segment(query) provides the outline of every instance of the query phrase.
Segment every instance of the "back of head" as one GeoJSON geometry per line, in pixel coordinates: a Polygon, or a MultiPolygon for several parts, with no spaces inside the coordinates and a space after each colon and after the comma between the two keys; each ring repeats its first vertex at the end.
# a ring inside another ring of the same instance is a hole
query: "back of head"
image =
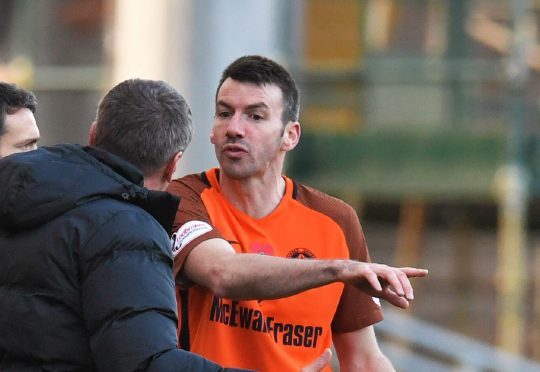
{"type": "Polygon", "coordinates": [[[160,169],[178,152],[183,152],[191,140],[193,133],[190,109],[185,99],[173,88],[163,81],[136,79],[130,79],[119,84],[109,91],[99,104],[97,114],[93,145],[116,155],[136,166],[146,175],[152,174],[160,169]]]}
{"type": "Polygon", "coordinates": [[[0,82],[0,136],[4,134],[6,130],[5,125],[5,116],[8,114],[12,114],[22,108],[27,108],[33,113],[35,113],[37,104],[37,100],[34,94],[31,92],[18,87],[14,84],[0,82]]]}
{"type": "Polygon", "coordinates": [[[283,97],[283,109],[282,122],[285,124],[290,121],[298,121],[299,115],[299,93],[298,88],[293,78],[281,65],[274,61],[265,57],[256,55],[242,56],[230,64],[224,71],[219,82],[216,92],[216,97],[224,81],[228,78],[241,82],[250,83],[259,86],[270,84],[275,84],[281,89],[283,97]]]}

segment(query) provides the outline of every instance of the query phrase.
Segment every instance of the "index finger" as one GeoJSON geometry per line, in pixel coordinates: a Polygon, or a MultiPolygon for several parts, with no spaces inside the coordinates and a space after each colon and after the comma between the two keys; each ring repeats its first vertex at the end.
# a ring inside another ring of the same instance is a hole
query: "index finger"
{"type": "Polygon", "coordinates": [[[427,276],[429,272],[427,269],[423,269],[407,267],[403,267],[398,269],[408,277],[423,277],[427,276]]]}

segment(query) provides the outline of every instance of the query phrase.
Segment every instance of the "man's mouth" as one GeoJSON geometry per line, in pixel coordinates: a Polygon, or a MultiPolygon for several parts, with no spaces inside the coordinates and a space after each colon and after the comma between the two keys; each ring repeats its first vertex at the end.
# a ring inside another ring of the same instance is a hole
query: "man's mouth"
{"type": "Polygon", "coordinates": [[[222,152],[227,156],[231,158],[239,158],[243,156],[248,153],[248,149],[244,146],[236,144],[228,144],[223,147],[223,148],[222,152]]]}

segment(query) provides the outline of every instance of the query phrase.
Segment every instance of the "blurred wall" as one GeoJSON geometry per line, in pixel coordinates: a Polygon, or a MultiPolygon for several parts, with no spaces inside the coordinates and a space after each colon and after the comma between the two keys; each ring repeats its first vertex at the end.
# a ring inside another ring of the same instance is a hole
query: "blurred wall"
{"type": "Polygon", "coordinates": [[[262,54],[283,61],[284,57],[283,44],[279,38],[281,34],[279,30],[284,27],[282,9],[284,0],[260,0],[256,1],[246,0],[223,1],[217,0],[198,0],[191,2],[193,9],[190,43],[189,68],[191,77],[186,95],[191,104],[196,131],[192,142],[184,156],[179,173],[183,174],[197,172],[216,165],[213,147],[209,141],[209,133],[213,122],[215,90],[223,69],[236,58],[248,54],[262,54]]]}
{"type": "Polygon", "coordinates": [[[217,164],[209,138],[213,118],[215,90],[222,70],[235,59],[246,54],[262,54],[280,60],[284,59],[279,30],[283,19],[281,12],[283,1],[267,0],[254,1],[246,0],[223,1],[215,0],[183,1],[159,0],[151,8],[145,0],[115,0],[113,4],[113,14],[110,20],[110,42],[108,46],[112,68],[111,85],[131,77],[141,77],[165,80],[178,89],[191,104],[195,129],[195,135],[181,162],[177,175],[201,171],[217,164]]]}
{"type": "Polygon", "coordinates": [[[36,116],[42,137],[41,144],[45,145],[61,142],[73,142],[86,143],[88,129],[95,115],[95,108],[103,86],[102,76],[104,56],[102,47],[104,35],[101,19],[103,1],[90,2],[86,0],[45,0],[41,1],[21,0],[3,0],[0,10],[8,20],[2,26],[3,34],[0,61],[0,76],[3,80],[13,82],[33,91],[38,99],[38,108],[36,116]]]}
{"type": "Polygon", "coordinates": [[[0,39],[0,78],[14,82],[37,93],[39,105],[36,117],[42,133],[41,145],[65,142],[86,143],[89,126],[94,118],[97,104],[106,91],[124,79],[137,77],[164,80],[179,90],[191,104],[196,131],[192,143],[185,154],[178,175],[194,172],[216,165],[213,148],[208,141],[213,118],[215,89],[222,71],[233,60],[245,54],[264,54],[285,63],[285,50],[289,44],[282,39],[288,28],[285,24],[289,19],[284,13],[293,6],[284,0],[226,0],[157,0],[150,3],[144,0],[3,0],[0,9],[7,22],[2,24],[3,35],[0,39]]]}

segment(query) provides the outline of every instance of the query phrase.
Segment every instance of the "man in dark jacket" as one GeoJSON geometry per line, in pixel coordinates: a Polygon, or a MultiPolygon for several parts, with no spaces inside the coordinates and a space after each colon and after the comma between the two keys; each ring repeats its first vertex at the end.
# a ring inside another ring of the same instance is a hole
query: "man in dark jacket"
{"type": "Polygon", "coordinates": [[[160,371],[218,371],[221,367],[193,354],[177,349],[175,299],[170,242],[168,235],[179,201],[163,191],[170,181],[178,160],[192,137],[191,113],[185,100],[170,86],[160,81],[128,80],[114,87],[101,102],[90,135],[90,147],[59,145],[13,155],[0,160],[0,371],[133,371],[137,370],[160,371]]]}

